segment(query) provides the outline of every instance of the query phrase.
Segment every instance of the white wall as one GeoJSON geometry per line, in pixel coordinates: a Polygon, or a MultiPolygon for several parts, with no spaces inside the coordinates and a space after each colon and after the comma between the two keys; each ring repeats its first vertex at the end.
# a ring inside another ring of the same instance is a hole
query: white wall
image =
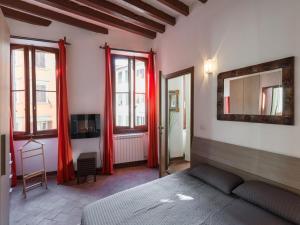
{"type": "MultiPolygon", "coordinates": [[[[45,144],[45,162],[46,170],[49,171],[56,171],[57,169],[57,138],[52,138],[48,139],[45,139],[37,140],[45,144]]],[[[24,166],[28,172],[36,171],[38,169],[42,169],[40,162],[42,162],[40,157],[36,157],[34,158],[27,159],[25,163],[24,161],[24,166]]],[[[17,175],[21,175],[22,173],[20,165],[21,165],[20,158],[20,152],[17,150],[24,144],[25,144],[26,140],[22,141],[15,141],[14,144],[15,149],[16,163],[17,175]]]]}
{"type": "MultiPolygon", "coordinates": [[[[300,106],[297,102],[300,96],[299,81],[297,77],[300,65],[298,60],[300,55],[300,27],[298,23],[300,19],[300,0],[210,0],[205,4],[195,4],[188,17],[180,16],[175,27],[168,26],[167,32],[158,35],[154,42],[154,47],[157,52],[157,66],[166,74],[195,65],[195,115],[194,122],[195,136],[271,151],[288,155],[300,157],[300,152],[297,147],[300,143],[298,136],[300,129],[298,121],[300,114],[300,106]],[[288,126],[216,121],[217,73],[276,59],[296,55],[296,74],[295,78],[296,90],[295,97],[296,101],[296,126],[288,126]],[[217,58],[218,67],[214,75],[208,76],[203,74],[203,61],[209,58],[217,58]]],[[[113,47],[143,50],[149,50],[152,46],[152,41],[129,33],[110,29],[110,35],[98,34],[55,22],[48,28],[30,25],[12,20],[7,20],[12,34],[56,40],[65,36],[72,45],[68,47],[68,80],[70,113],[103,113],[104,87],[104,52],[97,47],[107,42],[113,47]]],[[[72,141],[75,161],[81,151],[98,151],[98,139],[88,139],[72,141]]],[[[41,140],[48,143],[46,149],[50,162],[47,166],[49,171],[56,167],[57,161],[57,139],[41,140]]],[[[21,142],[17,142],[18,147],[21,142]]]]}
{"type": "MultiPolygon", "coordinates": [[[[9,75],[9,64],[10,60],[9,53],[10,55],[9,46],[9,30],[0,8],[0,56],[1,54],[0,63],[0,103],[0,135],[6,135],[6,144],[5,149],[0,149],[0,151],[5,151],[5,159],[6,164],[5,169],[5,174],[0,177],[0,225],[8,225],[9,221],[9,187],[10,189],[9,180],[10,171],[9,158],[9,119],[10,115],[9,110],[10,101],[9,75]]],[[[1,153],[0,156],[0,162],[2,161],[1,158],[1,153]]]]}
{"type": "MultiPolygon", "coordinates": [[[[8,19],[8,23],[11,30],[11,34],[15,35],[56,40],[65,36],[67,37],[67,41],[71,43],[67,48],[68,86],[69,108],[70,114],[83,113],[100,113],[103,118],[104,110],[105,64],[104,51],[98,47],[106,42],[112,47],[146,51],[150,49],[152,45],[152,40],[148,39],[132,34],[118,30],[113,29],[109,29],[109,35],[99,34],[70,26],[60,23],[54,22],[48,27],[44,27],[36,26],[8,19]]],[[[72,140],[73,154],[73,158],[76,163],[77,156],[82,152],[97,151],[99,154],[99,138],[90,139],[72,140]]],[[[57,167],[57,139],[46,139],[41,141],[46,143],[47,171],[55,171],[57,167]]],[[[17,160],[17,169],[19,175],[20,173],[19,162],[17,160]]],[[[17,141],[15,146],[21,146],[23,142],[17,141]]],[[[102,128],[102,132],[101,136],[103,137],[103,119],[101,122],[102,128]]],[[[100,155],[98,155],[98,166],[100,166],[100,155]]],[[[101,147],[102,145],[102,137],[101,139],[101,147]]]]}
{"type": "Polygon", "coordinates": [[[299,137],[300,129],[299,119],[300,113],[300,79],[298,79],[299,71],[300,41],[300,28],[299,24],[300,18],[300,0],[210,0],[205,4],[196,4],[188,17],[180,17],[175,27],[168,28],[165,34],[159,35],[154,44],[155,50],[159,52],[158,61],[159,69],[166,74],[195,65],[195,119],[194,124],[195,136],[241,145],[293,156],[300,157],[300,141],[299,137]],[[273,125],[250,123],[217,121],[216,117],[217,109],[217,73],[259,63],[278,59],[290,56],[296,56],[295,84],[296,88],[295,96],[296,102],[295,118],[296,126],[273,125]],[[216,58],[218,66],[217,71],[212,75],[204,75],[203,68],[203,61],[209,58],[216,58]]]}

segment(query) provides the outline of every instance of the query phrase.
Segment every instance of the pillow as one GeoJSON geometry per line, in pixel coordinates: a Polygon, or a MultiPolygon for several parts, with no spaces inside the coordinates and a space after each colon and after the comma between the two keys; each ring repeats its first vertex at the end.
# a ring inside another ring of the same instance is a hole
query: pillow
{"type": "Polygon", "coordinates": [[[236,188],[233,192],[235,194],[241,198],[260,207],[286,219],[296,224],[300,225],[300,196],[293,193],[274,186],[268,184],[260,181],[248,181],[236,188]]]}
{"type": "Polygon", "coordinates": [[[242,183],[243,183],[243,179],[240,177],[236,175],[226,171],[217,168],[206,164],[200,164],[200,165],[190,170],[189,173],[192,176],[198,178],[216,188],[227,194],[231,194],[232,190],[242,183]]]}

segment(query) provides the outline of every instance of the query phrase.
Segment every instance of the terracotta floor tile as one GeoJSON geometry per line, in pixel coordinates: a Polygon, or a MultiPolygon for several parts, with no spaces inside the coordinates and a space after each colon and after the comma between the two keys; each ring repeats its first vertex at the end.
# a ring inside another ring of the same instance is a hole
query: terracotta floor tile
{"type": "Polygon", "coordinates": [[[88,179],[88,182],[77,185],[76,181],[63,185],[56,185],[56,176],[48,176],[48,190],[40,188],[28,192],[27,199],[24,199],[22,192],[22,186],[20,182],[11,195],[10,204],[10,225],[76,225],[80,224],[81,213],[84,206],[97,200],[115,193],[153,180],[158,178],[158,170],[148,168],[144,166],[116,169],[114,176],[105,176],[101,175],[97,176],[97,182],[93,182],[93,179],[88,179]]]}

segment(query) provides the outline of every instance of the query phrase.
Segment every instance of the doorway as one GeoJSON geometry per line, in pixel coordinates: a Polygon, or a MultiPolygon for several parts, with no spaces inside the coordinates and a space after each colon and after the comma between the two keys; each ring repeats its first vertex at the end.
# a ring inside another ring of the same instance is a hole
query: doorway
{"type": "Polygon", "coordinates": [[[190,166],[190,160],[191,146],[193,134],[193,117],[194,109],[193,105],[194,93],[193,87],[194,79],[194,67],[189,68],[165,75],[160,71],[160,124],[159,128],[160,138],[160,175],[162,176],[189,168],[190,166]]]}

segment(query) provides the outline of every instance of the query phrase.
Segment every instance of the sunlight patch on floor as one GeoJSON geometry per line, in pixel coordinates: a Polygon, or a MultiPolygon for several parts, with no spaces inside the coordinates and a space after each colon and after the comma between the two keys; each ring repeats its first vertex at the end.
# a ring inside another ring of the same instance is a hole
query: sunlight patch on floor
{"type": "Polygon", "coordinates": [[[176,196],[180,199],[178,200],[186,201],[190,201],[195,199],[193,197],[181,194],[176,194],[176,196]]]}

